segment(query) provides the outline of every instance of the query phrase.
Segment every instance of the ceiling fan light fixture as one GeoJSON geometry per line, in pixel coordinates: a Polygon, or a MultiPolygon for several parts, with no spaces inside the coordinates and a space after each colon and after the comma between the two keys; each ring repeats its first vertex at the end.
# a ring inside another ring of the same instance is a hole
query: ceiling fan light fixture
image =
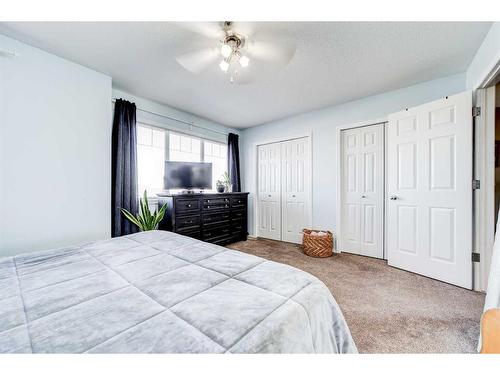
{"type": "Polygon", "coordinates": [[[239,58],[239,62],[241,66],[241,67],[245,68],[246,67],[249,65],[249,58],[247,56],[243,55],[239,58]]]}
{"type": "Polygon", "coordinates": [[[223,43],[221,47],[221,55],[225,58],[227,58],[232,54],[233,50],[231,46],[225,43],[223,43]]]}
{"type": "Polygon", "coordinates": [[[228,71],[229,67],[229,63],[225,60],[222,60],[219,65],[220,68],[224,73],[228,71]]]}

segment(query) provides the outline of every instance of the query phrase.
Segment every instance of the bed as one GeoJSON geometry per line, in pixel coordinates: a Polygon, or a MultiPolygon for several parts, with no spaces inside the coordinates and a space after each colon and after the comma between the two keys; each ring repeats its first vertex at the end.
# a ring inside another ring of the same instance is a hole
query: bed
{"type": "Polygon", "coordinates": [[[169,232],[149,231],[68,248],[25,254],[0,260],[0,352],[27,353],[355,353],[356,348],[340,309],[326,286],[314,276],[292,267],[169,232]]]}

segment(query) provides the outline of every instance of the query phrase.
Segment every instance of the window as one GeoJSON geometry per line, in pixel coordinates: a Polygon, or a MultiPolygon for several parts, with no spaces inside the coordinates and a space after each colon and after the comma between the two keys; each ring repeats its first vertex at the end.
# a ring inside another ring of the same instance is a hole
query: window
{"type": "Polygon", "coordinates": [[[204,141],[204,157],[203,161],[212,163],[212,189],[215,190],[215,185],[216,181],[222,179],[222,175],[227,171],[227,145],[219,143],[208,141],[204,141]]]}
{"type": "Polygon", "coordinates": [[[138,192],[141,197],[145,189],[148,191],[148,195],[153,195],[163,191],[163,173],[165,157],[165,132],[148,126],[137,125],[137,146],[138,192]]]}
{"type": "Polygon", "coordinates": [[[181,161],[198,162],[202,161],[201,154],[201,141],[200,139],[178,134],[169,132],[169,154],[168,161],[181,161]]]}
{"type": "Polygon", "coordinates": [[[153,195],[163,191],[164,162],[167,160],[174,161],[201,162],[207,162],[212,163],[212,190],[215,190],[216,181],[222,178],[223,173],[227,171],[227,145],[222,143],[211,141],[158,128],[139,123],[138,123],[137,130],[138,185],[140,196],[147,189],[148,195],[153,195]]]}

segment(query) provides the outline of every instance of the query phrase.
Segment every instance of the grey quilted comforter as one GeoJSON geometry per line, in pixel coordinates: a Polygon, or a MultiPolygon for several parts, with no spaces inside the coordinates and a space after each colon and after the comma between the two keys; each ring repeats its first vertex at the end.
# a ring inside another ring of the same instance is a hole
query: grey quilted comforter
{"type": "Polygon", "coordinates": [[[339,307],[324,284],[312,275],[291,267],[168,232],[150,231],[76,247],[40,252],[0,259],[0,352],[43,353],[304,353],[346,353],[357,351],[339,307]]]}

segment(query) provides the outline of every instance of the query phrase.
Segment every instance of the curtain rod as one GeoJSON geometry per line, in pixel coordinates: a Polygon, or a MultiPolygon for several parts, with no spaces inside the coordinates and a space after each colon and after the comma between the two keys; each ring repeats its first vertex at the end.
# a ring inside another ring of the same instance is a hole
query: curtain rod
{"type": "MultiPolygon", "coordinates": [[[[190,122],[179,119],[163,114],[155,112],[154,112],[137,107],[138,110],[155,115],[163,117],[168,119],[194,127],[202,129],[216,133],[226,136],[227,136],[229,132],[224,132],[215,130],[198,125],[194,124],[194,122],[190,122]]],[[[117,99],[113,99],[112,102],[115,103],[117,99]]]]}

